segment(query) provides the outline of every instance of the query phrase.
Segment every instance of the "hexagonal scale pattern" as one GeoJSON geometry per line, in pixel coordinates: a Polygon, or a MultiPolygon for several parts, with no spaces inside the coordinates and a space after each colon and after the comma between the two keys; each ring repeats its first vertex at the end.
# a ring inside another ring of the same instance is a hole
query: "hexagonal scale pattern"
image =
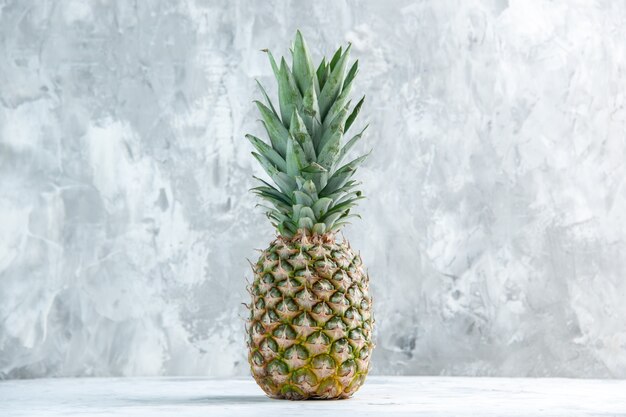
{"type": "Polygon", "coordinates": [[[270,397],[290,399],[324,399],[349,397],[362,385],[368,372],[371,352],[373,348],[372,337],[373,320],[368,285],[369,279],[363,268],[360,256],[353,251],[345,240],[340,242],[331,234],[311,236],[299,234],[292,238],[278,237],[261,255],[257,263],[253,265],[254,281],[249,287],[252,300],[249,306],[250,314],[247,326],[249,357],[252,374],[259,385],[270,397]]]}

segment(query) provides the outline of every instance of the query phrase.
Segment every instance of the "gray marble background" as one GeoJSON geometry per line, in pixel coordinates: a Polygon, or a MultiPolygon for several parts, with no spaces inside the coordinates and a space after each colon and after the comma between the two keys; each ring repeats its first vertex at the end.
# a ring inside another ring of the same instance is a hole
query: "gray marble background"
{"type": "Polygon", "coordinates": [[[375,149],[359,176],[370,198],[359,207],[364,218],[344,231],[370,268],[377,318],[374,373],[389,374],[626,377],[626,3],[619,1],[227,1],[0,1],[0,378],[78,375],[242,375],[247,373],[243,330],[245,283],[251,277],[246,259],[269,242],[274,233],[248,190],[259,172],[243,133],[261,131],[251,99],[259,96],[254,77],[269,85],[272,73],[261,48],[285,55],[297,27],[304,31],[316,59],[349,40],[361,65],[355,89],[368,95],[361,122],[372,124],[362,149],[375,149]]]}

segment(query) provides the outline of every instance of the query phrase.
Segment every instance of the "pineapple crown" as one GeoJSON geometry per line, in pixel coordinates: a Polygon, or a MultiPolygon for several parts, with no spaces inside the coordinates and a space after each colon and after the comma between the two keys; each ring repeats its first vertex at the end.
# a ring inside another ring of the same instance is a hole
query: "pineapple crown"
{"type": "Polygon", "coordinates": [[[256,150],[253,154],[276,186],[256,177],[262,184],[251,190],[270,205],[260,205],[267,209],[267,215],[282,236],[291,237],[299,233],[318,235],[337,231],[352,217],[361,217],[349,212],[363,196],[356,188],[360,184],[352,178],[357,168],[366,158],[367,154],[342,164],[345,157],[362,136],[367,126],[344,143],[343,138],[353,124],[364,101],[364,96],[352,107],[349,97],[354,79],[358,71],[358,59],[346,72],[351,48],[350,44],[344,49],[340,47],[329,62],[324,57],[315,71],[305,40],[298,30],[291,50],[293,59],[291,69],[283,58],[277,63],[270,51],[266,50],[278,85],[279,111],[275,108],[263,86],[256,80],[267,105],[255,100],[269,139],[268,143],[250,134],[246,135],[256,150]]]}

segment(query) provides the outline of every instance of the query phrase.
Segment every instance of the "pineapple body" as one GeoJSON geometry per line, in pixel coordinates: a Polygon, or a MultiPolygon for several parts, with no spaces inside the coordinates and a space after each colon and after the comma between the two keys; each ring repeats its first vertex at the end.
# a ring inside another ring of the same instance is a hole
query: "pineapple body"
{"type": "Polygon", "coordinates": [[[373,323],[367,276],[363,268],[360,256],[354,252],[346,241],[338,242],[333,234],[308,236],[305,232],[290,238],[279,237],[262,253],[257,263],[253,266],[254,280],[250,287],[251,298],[250,316],[247,324],[249,359],[253,376],[259,385],[270,397],[289,399],[331,399],[348,398],[362,385],[368,372],[370,356],[373,346],[371,335],[373,323]]]}

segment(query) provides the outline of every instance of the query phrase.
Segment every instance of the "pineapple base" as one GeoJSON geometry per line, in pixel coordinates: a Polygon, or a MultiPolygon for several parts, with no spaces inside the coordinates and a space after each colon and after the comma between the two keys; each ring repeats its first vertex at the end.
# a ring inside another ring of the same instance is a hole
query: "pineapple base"
{"type": "Polygon", "coordinates": [[[247,325],[249,360],[253,377],[266,394],[273,398],[294,400],[315,399],[341,399],[349,397],[361,387],[369,370],[371,353],[374,346],[371,338],[373,322],[368,285],[369,279],[363,268],[360,256],[354,253],[346,241],[338,242],[333,234],[311,235],[299,233],[291,238],[279,237],[271,243],[253,266],[254,280],[248,289],[251,295],[250,316],[247,325]]]}

